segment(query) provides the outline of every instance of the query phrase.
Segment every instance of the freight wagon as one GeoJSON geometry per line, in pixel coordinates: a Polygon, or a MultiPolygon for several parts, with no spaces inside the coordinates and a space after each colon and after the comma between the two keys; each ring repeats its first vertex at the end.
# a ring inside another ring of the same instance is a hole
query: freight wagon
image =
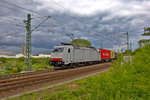
{"type": "Polygon", "coordinates": [[[80,64],[90,64],[97,63],[101,61],[100,52],[96,49],[92,47],[81,47],[75,46],[68,44],[64,44],[61,46],[54,46],[53,51],[51,55],[51,58],[49,64],[55,66],[53,67],[60,66],[65,68],[70,67],[74,67],[79,65],[80,64]]]}
{"type": "Polygon", "coordinates": [[[115,59],[115,52],[110,50],[104,49],[98,49],[99,53],[100,51],[101,57],[101,62],[107,62],[115,59]]]}
{"type": "Polygon", "coordinates": [[[98,49],[101,55],[101,62],[105,62],[110,61],[110,50],[102,49],[98,49]]]}
{"type": "Polygon", "coordinates": [[[110,56],[111,60],[114,60],[116,55],[115,56],[115,52],[114,51],[110,51],[110,56]]]}

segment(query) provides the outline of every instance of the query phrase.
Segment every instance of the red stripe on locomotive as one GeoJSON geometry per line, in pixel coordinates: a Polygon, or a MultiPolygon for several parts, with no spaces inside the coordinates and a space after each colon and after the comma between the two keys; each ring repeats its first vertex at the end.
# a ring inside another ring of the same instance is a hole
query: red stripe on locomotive
{"type": "Polygon", "coordinates": [[[50,61],[63,61],[63,59],[61,58],[51,58],[50,61]]]}

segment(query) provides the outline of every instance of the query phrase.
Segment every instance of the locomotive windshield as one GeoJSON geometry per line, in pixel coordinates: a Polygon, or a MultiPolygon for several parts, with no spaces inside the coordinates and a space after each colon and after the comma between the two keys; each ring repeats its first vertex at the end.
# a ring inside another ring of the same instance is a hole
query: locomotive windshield
{"type": "Polygon", "coordinates": [[[53,53],[63,52],[64,48],[54,48],[53,51],[53,53]]]}

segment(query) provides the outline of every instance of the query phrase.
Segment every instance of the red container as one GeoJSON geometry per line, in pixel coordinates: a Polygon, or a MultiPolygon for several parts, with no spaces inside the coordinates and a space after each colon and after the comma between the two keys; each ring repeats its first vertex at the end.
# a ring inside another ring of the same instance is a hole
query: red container
{"type": "Polygon", "coordinates": [[[101,54],[101,60],[109,60],[110,58],[110,50],[102,49],[98,49],[101,54]]]}

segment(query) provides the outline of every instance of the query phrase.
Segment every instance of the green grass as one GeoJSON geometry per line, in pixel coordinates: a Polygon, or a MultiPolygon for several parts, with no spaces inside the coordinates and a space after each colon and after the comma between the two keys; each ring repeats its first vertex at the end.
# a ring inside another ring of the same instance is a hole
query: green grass
{"type": "Polygon", "coordinates": [[[113,68],[106,72],[96,75],[88,77],[84,79],[79,80],[66,84],[56,87],[56,86],[52,88],[47,88],[44,90],[36,92],[31,93],[27,93],[18,98],[14,98],[11,100],[17,100],[15,99],[21,100],[25,100],[29,99],[34,100],[150,100],[150,45],[145,45],[145,46],[135,53],[135,55],[132,59],[132,64],[129,63],[131,62],[125,62],[124,61],[123,66],[121,61],[123,61],[122,56],[122,54],[118,54],[118,60],[114,61],[113,65],[112,63],[113,68]]]}
{"type": "MultiPolygon", "coordinates": [[[[0,57],[0,75],[5,75],[18,73],[26,69],[24,61],[24,60],[23,56],[22,58],[6,58],[0,57]],[[17,68],[17,72],[15,72],[14,73],[13,68],[17,68]]],[[[49,66],[49,59],[51,58],[32,58],[32,70],[35,71],[49,69],[53,69],[53,66],[49,66]]]]}

